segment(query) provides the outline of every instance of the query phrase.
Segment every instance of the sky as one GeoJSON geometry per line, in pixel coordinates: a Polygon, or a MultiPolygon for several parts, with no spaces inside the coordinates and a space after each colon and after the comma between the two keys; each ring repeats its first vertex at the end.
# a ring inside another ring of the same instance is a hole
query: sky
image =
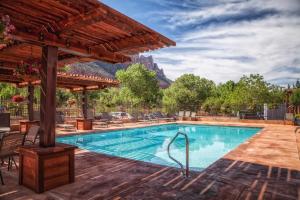
{"type": "Polygon", "coordinates": [[[153,55],[155,61],[164,71],[168,78],[174,80],[185,73],[190,73],[213,80],[218,83],[230,80],[238,81],[242,75],[257,74],[263,75],[268,82],[284,86],[293,83],[300,78],[300,0],[178,0],[101,0],[106,4],[168,37],[177,43],[176,47],[166,48],[145,54],[146,55],[153,55]]]}

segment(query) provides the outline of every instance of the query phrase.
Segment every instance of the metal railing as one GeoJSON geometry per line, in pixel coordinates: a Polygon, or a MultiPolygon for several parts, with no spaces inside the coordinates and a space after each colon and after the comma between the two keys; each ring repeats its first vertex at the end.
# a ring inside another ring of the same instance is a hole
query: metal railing
{"type": "Polygon", "coordinates": [[[175,162],[180,166],[182,174],[185,178],[188,178],[189,176],[189,140],[187,134],[182,132],[177,132],[177,133],[172,139],[168,145],[167,150],[169,158],[175,162]],[[176,139],[179,135],[183,135],[185,137],[186,151],[186,166],[185,170],[184,167],[182,163],[181,163],[173,157],[171,156],[170,151],[170,147],[171,145],[176,139]]]}

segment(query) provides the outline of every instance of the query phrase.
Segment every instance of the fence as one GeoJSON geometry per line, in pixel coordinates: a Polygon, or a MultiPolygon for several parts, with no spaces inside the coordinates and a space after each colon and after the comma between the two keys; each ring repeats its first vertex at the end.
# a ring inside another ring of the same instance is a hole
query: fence
{"type": "Polygon", "coordinates": [[[286,104],[282,104],[280,105],[276,108],[272,109],[267,109],[267,120],[284,120],[286,115],[287,109],[286,104]]]}

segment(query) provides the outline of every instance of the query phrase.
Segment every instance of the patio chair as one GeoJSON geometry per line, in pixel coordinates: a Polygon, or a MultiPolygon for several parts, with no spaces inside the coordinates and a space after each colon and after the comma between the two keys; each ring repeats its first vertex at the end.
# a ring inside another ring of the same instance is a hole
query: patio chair
{"type": "Polygon", "coordinates": [[[36,142],[36,140],[37,142],[39,138],[40,128],[39,126],[32,126],[28,131],[27,135],[26,133],[24,144],[35,144],[36,142]]]}
{"type": "Polygon", "coordinates": [[[0,113],[0,129],[7,132],[10,131],[10,113],[0,113]]]}
{"type": "Polygon", "coordinates": [[[0,174],[1,184],[4,185],[4,183],[1,170],[0,168],[0,174]]]}
{"type": "Polygon", "coordinates": [[[24,134],[18,133],[11,133],[3,136],[2,139],[0,143],[0,159],[3,159],[1,160],[8,158],[8,170],[12,167],[13,163],[18,169],[18,167],[14,159],[14,156],[18,155],[18,148],[24,144],[24,134]]]}

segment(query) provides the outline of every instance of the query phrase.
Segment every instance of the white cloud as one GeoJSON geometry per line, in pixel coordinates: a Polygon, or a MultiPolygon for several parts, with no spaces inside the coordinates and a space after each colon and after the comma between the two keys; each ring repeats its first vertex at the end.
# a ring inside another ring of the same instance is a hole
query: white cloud
{"type": "Polygon", "coordinates": [[[160,67],[163,67],[168,77],[174,79],[185,73],[193,73],[213,80],[217,82],[223,82],[231,79],[237,81],[243,74],[258,73],[264,75],[267,80],[278,80],[283,83],[282,79],[290,80],[300,78],[300,72],[290,71],[290,68],[300,68],[299,56],[300,52],[300,4],[299,0],[289,1],[271,0],[265,1],[252,0],[238,3],[217,4],[213,6],[187,12],[182,11],[176,14],[171,11],[163,16],[170,24],[168,25],[170,29],[179,32],[179,36],[175,39],[178,46],[157,51],[151,53],[160,67]],[[266,15],[249,20],[239,20],[238,16],[250,9],[257,11],[271,9],[276,10],[275,14],[266,15]],[[233,21],[228,20],[221,23],[208,23],[206,27],[197,25],[208,21],[211,19],[223,20],[227,15],[236,15],[233,21]],[[278,71],[277,68],[288,67],[286,71],[278,71]],[[184,31],[179,31],[184,27],[184,31]]]}

